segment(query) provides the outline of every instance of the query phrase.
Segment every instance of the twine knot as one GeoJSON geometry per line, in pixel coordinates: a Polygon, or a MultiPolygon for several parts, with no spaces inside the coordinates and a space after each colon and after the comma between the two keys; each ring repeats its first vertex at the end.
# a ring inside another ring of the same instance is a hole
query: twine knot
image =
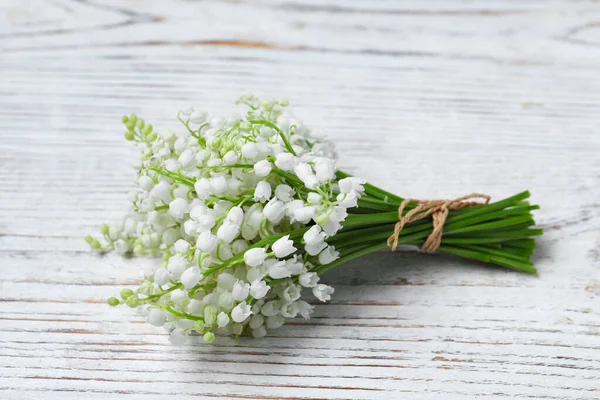
{"type": "Polygon", "coordinates": [[[387,240],[388,247],[395,251],[398,245],[399,235],[406,224],[419,220],[431,215],[433,220],[433,230],[422,246],[423,251],[433,252],[440,246],[442,238],[444,224],[450,210],[455,210],[489,203],[491,197],[487,195],[477,193],[473,193],[453,200],[426,200],[404,199],[398,208],[399,220],[395,225],[394,232],[387,240]],[[403,215],[404,208],[411,202],[417,203],[417,206],[403,215]],[[483,203],[479,201],[465,201],[476,198],[483,199],[483,203]]]}

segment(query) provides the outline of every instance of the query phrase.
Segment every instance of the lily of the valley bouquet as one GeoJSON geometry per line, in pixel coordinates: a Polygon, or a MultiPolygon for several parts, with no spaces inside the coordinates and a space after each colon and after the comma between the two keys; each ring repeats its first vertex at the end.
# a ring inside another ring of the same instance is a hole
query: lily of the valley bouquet
{"type": "Polygon", "coordinates": [[[113,306],[121,304],[144,310],[151,325],[167,327],[173,344],[183,344],[190,334],[201,334],[206,342],[214,340],[216,334],[261,337],[283,325],[286,319],[298,317],[309,318],[315,301],[328,302],[335,288],[319,282],[324,273],[360,256],[388,247],[395,250],[398,245],[420,246],[427,251],[435,251],[503,266],[525,272],[536,273],[529,258],[535,246],[532,236],[541,234],[541,229],[535,229],[531,211],[538,207],[527,203],[528,191],[489,205],[488,196],[474,194],[455,200],[421,201],[401,198],[338,170],[332,146],[285,110],[288,101],[262,101],[248,94],[238,101],[249,108],[244,116],[225,119],[211,118],[205,113],[192,107],[181,110],[177,116],[182,125],[178,132],[168,130],[157,134],[151,125],[134,115],[122,117],[126,128],[125,139],[136,142],[141,151],[135,190],[131,194],[131,210],[120,225],[101,226],[102,239],[86,238],[92,247],[101,251],[114,249],[120,253],[141,256],[162,255],[162,264],[135,289],[125,289],[107,302],[113,306]],[[467,201],[479,197],[482,201],[467,201]]]}

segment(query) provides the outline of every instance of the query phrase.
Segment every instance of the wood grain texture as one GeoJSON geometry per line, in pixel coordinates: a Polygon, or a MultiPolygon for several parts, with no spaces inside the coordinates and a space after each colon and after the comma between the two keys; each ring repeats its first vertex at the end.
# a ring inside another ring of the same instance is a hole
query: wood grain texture
{"type": "Polygon", "coordinates": [[[181,399],[185,398],[420,399],[542,398],[557,399],[598,399],[600,395],[600,157],[600,5],[593,1],[466,1],[320,0],[298,1],[2,0],[0,12],[0,399],[181,399]],[[534,277],[444,257],[381,252],[329,273],[324,279],[337,288],[332,302],[317,306],[314,320],[293,322],[263,340],[219,340],[209,346],[198,343],[178,349],[167,344],[167,333],[148,325],[134,311],[106,307],[105,299],[139,280],[141,269],[151,269],[156,261],[92,255],[82,238],[101,223],[121,217],[133,176],[130,166],[136,154],[121,137],[120,114],[135,112],[162,128],[175,126],[174,112],[189,102],[226,116],[234,99],[243,92],[290,98],[298,116],[333,138],[344,169],[408,197],[449,199],[475,190],[500,198],[528,188],[542,208],[536,217],[546,231],[534,259],[541,275],[534,277]]]}

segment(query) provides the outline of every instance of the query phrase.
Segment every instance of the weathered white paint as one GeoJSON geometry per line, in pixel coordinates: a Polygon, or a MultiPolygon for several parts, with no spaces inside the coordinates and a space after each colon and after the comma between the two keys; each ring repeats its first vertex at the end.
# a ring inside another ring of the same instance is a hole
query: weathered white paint
{"type": "Polygon", "coordinates": [[[0,11],[0,399],[100,399],[111,398],[178,399],[194,397],[392,399],[511,398],[597,399],[600,395],[600,133],[599,125],[600,7],[595,2],[479,1],[261,1],[215,2],[175,1],[3,0],[0,11]],[[120,115],[134,111],[162,127],[176,126],[173,112],[189,101],[225,115],[236,96],[245,91],[290,98],[298,115],[336,141],[344,169],[408,197],[454,197],[474,190],[500,197],[528,188],[543,208],[536,216],[546,231],[535,256],[540,275],[535,277],[438,256],[381,253],[353,263],[325,276],[337,289],[332,302],[317,307],[315,319],[290,323],[265,340],[219,340],[214,344],[175,348],[167,344],[166,333],[148,325],[132,311],[107,307],[104,300],[139,279],[141,269],[151,269],[154,261],[94,256],[81,238],[103,222],[118,219],[126,205],[125,195],[131,183],[134,152],[122,138],[120,115]]]}

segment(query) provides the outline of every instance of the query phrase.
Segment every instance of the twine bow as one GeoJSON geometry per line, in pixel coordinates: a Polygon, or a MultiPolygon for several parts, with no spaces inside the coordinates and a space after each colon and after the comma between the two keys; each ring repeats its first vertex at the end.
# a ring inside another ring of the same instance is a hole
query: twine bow
{"type": "Polygon", "coordinates": [[[399,220],[395,226],[394,233],[388,238],[387,243],[388,247],[395,251],[397,247],[400,233],[406,224],[419,220],[431,215],[433,220],[433,230],[422,246],[423,251],[434,252],[440,245],[442,238],[444,224],[450,210],[455,210],[489,203],[491,197],[487,195],[477,193],[473,193],[453,200],[426,200],[404,199],[398,208],[399,220]],[[417,203],[417,206],[403,215],[404,208],[411,202],[417,203]],[[483,199],[484,203],[477,201],[466,201],[474,198],[483,199]]]}

